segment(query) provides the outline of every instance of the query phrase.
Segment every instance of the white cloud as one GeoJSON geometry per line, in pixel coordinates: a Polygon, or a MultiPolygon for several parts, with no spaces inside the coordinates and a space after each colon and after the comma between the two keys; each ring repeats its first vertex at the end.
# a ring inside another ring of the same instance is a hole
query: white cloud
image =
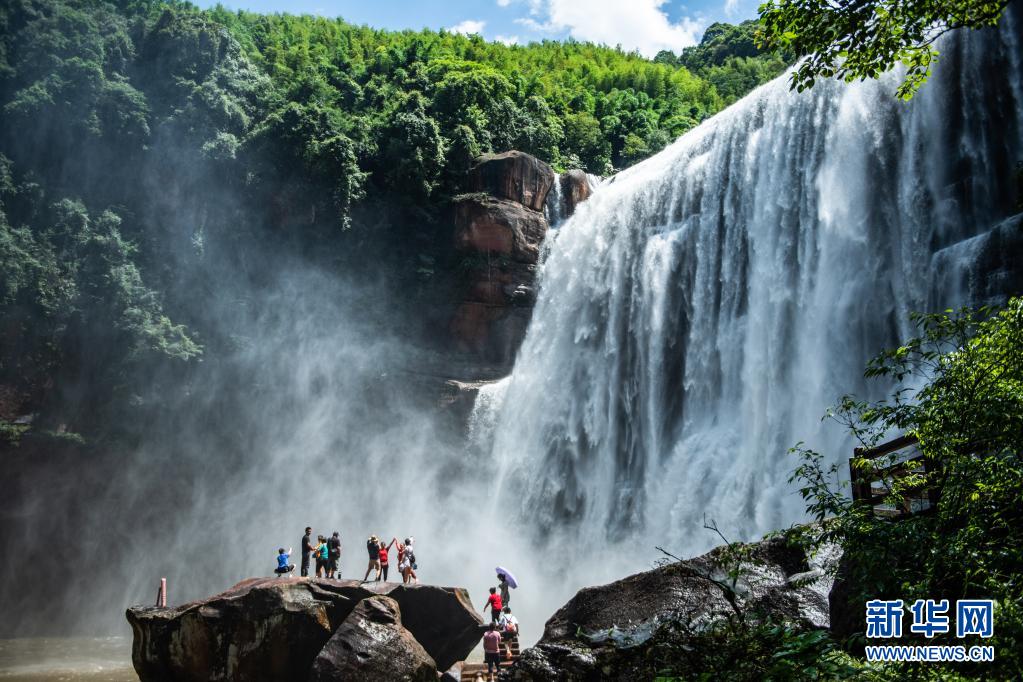
{"type": "Polygon", "coordinates": [[[724,9],[725,13],[729,16],[734,16],[738,10],[739,0],[725,0],[724,9]]]}
{"type": "Polygon", "coordinates": [[[497,5],[500,7],[508,7],[511,3],[514,0],[496,0],[497,5]]]}
{"type": "Polygon", "coordinates": [[[554,33],[558,31],[558,28],[549,23],[542,23],[530,17],[521,17],[513,21],[529,30],[541,33],[554,33]]]}
{"type": "Polygon", "coordinates": [[[667,0],[591,0],[584,2],[577,0],[530,0],[532,14],[547,20],[521,19],[517,22],[536,31],[551,32],[567,31],[575,39],[620,46],[626,50],[635,50],[651,58],[660,50],[667,49],[678,52],[684,47],[696,44],[702,28],[702,23],[686,16],[677,22],[672,22],[662,8],[667,0]]]}
{"type": "Polygon", "coordinates": [[[519,44],[520,40],[519,36],[515,35],[510,36],[500,35],[496,35],[493,39],[497,41],[505,44],[506,45],[514,45],[519,44]]]}
{"type": "Polygon", "coordinates": [[[453,33],[458,33],[467,35],[478,34],[482,34],[486,24],[486,22],[481,20],[465,20],[447,29],[453,33]]]}

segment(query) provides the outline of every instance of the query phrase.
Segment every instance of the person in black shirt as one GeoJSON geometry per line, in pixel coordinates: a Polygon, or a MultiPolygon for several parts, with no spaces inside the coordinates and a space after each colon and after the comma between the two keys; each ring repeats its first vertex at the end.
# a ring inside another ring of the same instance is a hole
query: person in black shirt
{"type": "Polygon", "coordinates": [[[328,558],[327,577],[332,578],[339,577],[338,572],[338,567],[341,551],[341,543],[339,534],[336,530],[327,542],[329,555],[328,558]]]}
{"type": "Polygon", "coordinates": [[[370,573],[376,571],[376,576],[375,580],[379,581],[380,577],[380,563],[379,558],[380,542],[376,535],[372,535],[367,541],[367,547],[369,558],[369,563],[367,571],[362,582],[367,582],[369,577],[370,573]]]}
{"type": "Polygon", "coordinates": [[[301,576],[306,577],[308,576],[310,563],[310,555],[313,550],[313,546],[311,544],[311,537],[312,527],[306,527],[305,534],[302,539],[301,544],[302,561],[301,562],[301,576]]]}

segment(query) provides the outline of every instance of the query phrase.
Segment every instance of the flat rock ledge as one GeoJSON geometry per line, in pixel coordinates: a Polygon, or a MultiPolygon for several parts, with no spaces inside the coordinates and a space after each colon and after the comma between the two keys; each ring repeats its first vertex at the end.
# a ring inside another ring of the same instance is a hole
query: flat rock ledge
{"type": "Polygon", "coordinates": [[[141,682],[187,681],[332,680],[424,680],[464,659],[481,639],[483,622],[463,588],[298,578],[256,578],[243,581],[223,593],[174,608],[135,606],[125,612],[134,632],[133,663],[141,682]],[[400,648],[401,656],[387,656],[400,648]]]}

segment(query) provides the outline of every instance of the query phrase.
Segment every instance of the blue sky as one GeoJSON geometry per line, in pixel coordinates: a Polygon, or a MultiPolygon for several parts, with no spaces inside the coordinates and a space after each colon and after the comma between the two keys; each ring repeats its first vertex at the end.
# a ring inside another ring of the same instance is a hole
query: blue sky
{"type": "Polygon", "coordinates": [[[266,12],[310,13],[326,16],[340,16],[349,22],[391,29],[445,28],[466,33],[478,33],[487,39],[523,43],[546,38],[563,39],[569,37],[620,46],[652,56],[660,49],[678,50],[699,41],[706,26],[715,21],[736,22],[755,17],[759,0],[476,0],[283,0],[194,0],[203,8],[221,4],[229,8],[266,12]]]}

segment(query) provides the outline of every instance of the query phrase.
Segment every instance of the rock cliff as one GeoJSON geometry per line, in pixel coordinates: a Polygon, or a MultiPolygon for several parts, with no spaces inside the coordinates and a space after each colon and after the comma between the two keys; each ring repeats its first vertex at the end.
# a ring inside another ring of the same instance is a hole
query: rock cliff
{"type": "Polygon", "coordinates": [[[482,365],[498,368],[498,374],[508,374],[528,324],[535,299],[536,273],[542,246],[550,227],[547,211],[555,214],[557,220],[567,218],[592,192],[591,180],[583,171],[573,170],[559,176],[543,161],[519,151],[480,156],[468,173],[465,187],[470,191],[453,200],[453,245],[460,258],[461,285],[459,299],[450,323],[450,331],[457,351],[472,357],[482,365]],[[552,206],[549,196],[555,199],[556,206],[552,206]]]}
{"type": "Polygon", "coordinates": [[[469,173],[467,184],[472,193],[457,198],[453,204],[454,248],[460,254],[461,295],[449,326],[457,351],[474,356],[481,364],[498,366],[508,373],[529,322],[532,304],[535,299],[534,285],[541,247],[549,228],[543,209],[547,196],[557,177],[547,164],[527,154],[514,151],[480,157],[469,173]]]}
{"type": "Polygon", "coordinates": [[[542,639],[521,655],[509,672],[510,679],[532,681],[653,679],[655,672],[655,649],[670,641],[673,646],[699,645],[695,635],[739,610],[757,619],[769,618],[803,628],[820,629],[829,627],[828,595],[833,582],[821,564],[836,558],[811,559],[802,550],[776,538],[742,547],[740,564],[728,554],[729,550],[721,547],[697,558],[670,564],[605,585],[583,589],[547,621],[542,639]],[[729,572],[740,575],[733,588],[729,587],[729,572]]]}

